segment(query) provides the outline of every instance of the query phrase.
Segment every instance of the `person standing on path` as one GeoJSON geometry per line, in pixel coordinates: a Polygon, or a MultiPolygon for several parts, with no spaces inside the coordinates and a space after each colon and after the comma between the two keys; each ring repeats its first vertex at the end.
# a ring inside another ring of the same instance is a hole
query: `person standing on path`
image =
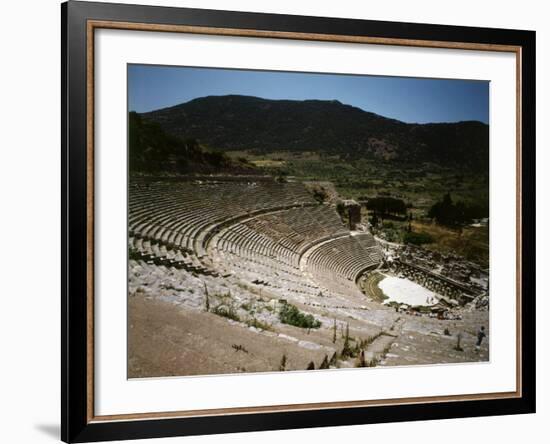
{"type": "Polygon", "coordinates": [[[477,340],[475,348],[477,352],[478,351],[480,350],[480,347],[484,337],[486,337],[485,328],[486,327],[482,326],[481,327],[477,334],[477,340]]]}

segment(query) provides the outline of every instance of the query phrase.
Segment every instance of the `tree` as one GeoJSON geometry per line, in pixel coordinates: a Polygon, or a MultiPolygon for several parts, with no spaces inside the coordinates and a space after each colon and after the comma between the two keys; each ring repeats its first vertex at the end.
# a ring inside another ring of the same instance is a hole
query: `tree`
{"type": "Polygon", "coordinates": [[[313,361],[310,361],[310,362],[307,367],[306,370],[315,370],[315,365],[313,361]]]}
{"type": "Polygon", "coordinates": [[[209,294],[208,289],[206,285],[206,283],[204,283],[205,301],[205,309],[208,313],[210,309],[209,294]]]}
{"type": "Polygon", "coordinates": [[[384,219],[384,216],[406,216],[407,212],[407,208],[405,202],[401,199],[390,197],[376,197],[368,200],[367,205],[368,209],[380,214],[384,219]]]}
{"type": "Polygon", "coordinates": [[[360,367],[366,367],[365,353],[364,350],[361,350],[359,354],[359,356],[357,366],[360,367]]]}
{"type": "Polygon", "coordinates": [[[440,224],[450,226],[460,226],[470,222],[474,219],[479,218],[488,217],[489,212],[488,203],[480,204],[467,204],[461,201],[455,203],[452,199],[450,193],[446,193],[443,197],[441,201],[436,202],[430,209],[427,216],[434,219],[440,224]]]}
{"type": "Polygon", "coordinates": [[[345,205],[344,204],[342,201],[338,201],[336,204],[336,210],[343,222],[346,217],[345,205]]]}
{"type": "Polygon", "coordinates": [[[347,323],[346,326],[346,331],[344,339],[344,345],[341,353],[342,357],[348,357],[352,355],[352,350],[350,346],[349,329],[349,323],[347,323]]]}
{"type": "Polygon", "coordinates": [[[371,219],[371,225],[376,228],[378,226],[379,220],[376,211],[374,211],[372,216],[371,219]]]}
{"type": "MultiPolygon", "coordinates": [[[[196,139],[188,138],[182,138],[166,133],[159,123],[149,120],[134,112],[130,112],[128,120],[129,152],[129,168],[131,172],[136,171],[150,173],[164,172],[185,173],[201,171],[207,172],[224,169],[235,165],[223,152],[212,152],[204,150],[196,139]]],[[[253,168],[249,164],[246,168],[253,168]]]]}
{"type": "Polygon", "coordinates": [[[333,335],[332,342],[334,343],[336,342],[336,338],[337,328],[336,319],[334,319],[333,328],[333,335]]]}
{"type": "Polygon", "coordinates": [[[435,219],[439,223],[445,225],[452,225],[455,223],[456,215],[456,209],[451,197],[450,193],[446,193],[441,201],[436,202],[430,209],[428,213],[428,217],[435,219]]]}
{"type": "Polygon", "coordinates": [[[286,354],[283,354],[280,364],[279,369],[279,371],[285,371],[286,369],[287,359],[286,354]]]}

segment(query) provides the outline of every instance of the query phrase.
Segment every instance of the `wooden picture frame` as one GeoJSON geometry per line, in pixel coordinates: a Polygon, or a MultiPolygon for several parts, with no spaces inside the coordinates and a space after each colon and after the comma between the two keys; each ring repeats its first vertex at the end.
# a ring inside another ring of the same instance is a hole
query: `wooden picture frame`
{"type": "Polygon", "coordinates": [[[62,4],[62,275],[62,392],[61,433],[64,442],[80,442],[329,426],[527,413],[535,412],[535,32],[525,31],[282,15],[70,1],[62,4]],[[516,263],[517,279],[516,297],[517,301],[516,390],[512,392],[358,401],[353,401],[154,413],[140,412],[129,415],[95,416],[94,410],[94,31],[105,28],[146,32],[151,31],[265,38],[404,46],[424,48],[442,48],[515,53],[517,62],[516,123],[517,189],[515,199],[517,203],[516,263]]]}

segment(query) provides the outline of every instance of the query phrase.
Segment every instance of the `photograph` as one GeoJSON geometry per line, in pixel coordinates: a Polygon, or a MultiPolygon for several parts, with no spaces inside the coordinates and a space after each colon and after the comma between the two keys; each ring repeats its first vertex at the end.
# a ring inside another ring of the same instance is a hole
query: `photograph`
{"type": "Polygon", "coordinates": [[[293,0],[34,0],[5,3],[3,11],[2,132],[2,302],[1,442],[9,444],[94,443],[217,444],[368,443],[398,444],[521,444],[529,436],[544,436],[550,423],[550,347],[550,279],[544,279],[550,264],[550,173],[550,28],[544,2],[529,0],[513,6],[468,0],[453,8],[435,0],[380,2],[293,0]]]}
{"type": "Polygon", "coordinates": [[[127,375],[129,379],[270,372],[356,369],[367,372],[376,367],[458,364],[483,366],[490,361],[489,229],[490,225],[489,160],[490,82],[482,80],[404,77],[140,64],[127,64],[127,235],[128,249],[127,288],[127,375]]]}

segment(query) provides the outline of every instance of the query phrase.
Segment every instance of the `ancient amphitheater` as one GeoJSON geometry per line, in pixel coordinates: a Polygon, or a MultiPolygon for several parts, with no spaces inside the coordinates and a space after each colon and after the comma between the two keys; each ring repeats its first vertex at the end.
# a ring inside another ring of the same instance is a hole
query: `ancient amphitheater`
{"type": "Polygon", "coordinates": [[[303,370],[307,368],[336,368],[364,366],[418,364],[486,360],[489,349],[453,351],[454,339],[445,329],[461,329],[464,344],[473,345],[476,325],[486,321],[486,312],[470,311],[453,327],[438,318],[409,316],[380,303],[359,284],[385,262],[383,250],[368,231],[361,226],[352,231],[342,222],[334,206],[317,202],[301,182],[282,182],[267,177],[195,177],[172,179],[132,178],[129,190],[129,377],[160,376],[283,370],[303,370]],[[281,321],[280,311],[283,306],[295,307],[303,315],[310,315],[320,323],[319,328],[300,328],[281,321]]]}

